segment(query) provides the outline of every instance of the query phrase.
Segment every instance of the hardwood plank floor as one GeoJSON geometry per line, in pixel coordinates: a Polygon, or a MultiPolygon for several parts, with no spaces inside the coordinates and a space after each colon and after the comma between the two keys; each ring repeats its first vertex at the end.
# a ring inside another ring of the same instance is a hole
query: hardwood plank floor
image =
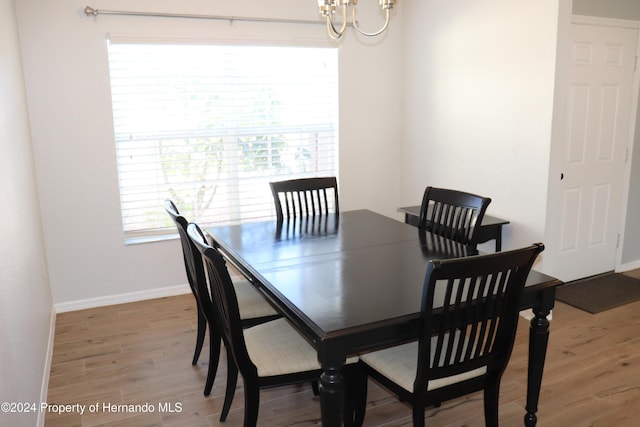
{"type": "MultiPolygon", "coordinates": [[[[190,365],[195,341],[196,311],[191,294],[179,296],[59,314],[56,321],[56,331],[48,398],[48,404],[86,404],[84,416],[75,412],[57,415],[53,406],[46,416],[46,426],[242,426],[243,400],[241,379],[227,423],[218,422],[223,398],[225,379],[225,362],[222,358],[212,395],[206,398],[202,395],[207,369],[208,349],[206,341],[198,366],[190,365]],[[113,405],[142,405],[129,412],[113,405]]],[[[640,302],[592,315],[558,302],[551,323],[551,334],[538,415],[540,426],[637,426],[640,413],[640,302]]],[[[320,425],[319,399],[313,395],[309,385],[301,385],[262,391],[258,425],[266,426],[320,425]]],[[[500,406],[500,421],[503,426],[522,426],[525,404],[528,337],[528,321],[520,319],[516,346],[502,382],[500,406]]],[[[441,407],[426,411],[427,423],[434,426],[484,426],[481,393],[476,394],[445,403],[441,407]]],[[[365,426],[411,426],[411,416],[409,408],[371,382],[365,426]]]]}

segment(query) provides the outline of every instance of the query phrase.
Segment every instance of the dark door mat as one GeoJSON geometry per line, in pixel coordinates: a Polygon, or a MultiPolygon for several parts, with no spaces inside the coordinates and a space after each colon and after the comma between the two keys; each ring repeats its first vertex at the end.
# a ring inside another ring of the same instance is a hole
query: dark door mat
{"type": "Polygon", "coordinates": [[[640,300],[640,280],[635,278],[618,273],[609,273],[571,282],[557,288],[556,299],[570,305],[593,314],[598,313],[616,307],[640,300]]]}

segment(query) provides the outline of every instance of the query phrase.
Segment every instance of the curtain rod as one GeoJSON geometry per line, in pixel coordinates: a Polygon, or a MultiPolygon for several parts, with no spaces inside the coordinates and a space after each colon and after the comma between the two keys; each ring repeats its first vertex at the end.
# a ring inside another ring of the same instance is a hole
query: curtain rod
{"type": "Polygon", "coordinates": [[[153,17],[176,18],[202,19],[219,20],[225,20],[231,23],[235,21],[256,22],[282,23],[301,24],[326,24],[320,21],[285,19],[259,18],[255,17],[218,16],[214,15],[184,14],[166,13],[146,12],[128,11],[106,10],[99,10],[86,5],[84,12],[86,16],[111,15],[123,15],[132,16],[153,17]]]}

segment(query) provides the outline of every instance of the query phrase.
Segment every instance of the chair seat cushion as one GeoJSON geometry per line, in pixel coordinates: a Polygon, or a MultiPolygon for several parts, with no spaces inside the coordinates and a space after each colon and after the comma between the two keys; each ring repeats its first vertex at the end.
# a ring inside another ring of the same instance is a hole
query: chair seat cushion
{"type": "MultiPolygon", "coordinates": [[[[282,318],[255,326],[244,330],[244,336],[246,345],[250,358],[257,368],[259,377],[263,377],[315,370],[321,369],[317,356],[317,352],[294,328],[286,319],[282,318]]],[[[347,363],[357,363],[358,357],[348,358],[347,363]]]]}
{"type": "Polygon", "coordinates": [[[234,286],[237,296],[241,319],[251,319],[268,316],[277,315],[277,311],[271,306],[260,292],[256,288],[252,283],[246,280],[234,280],[234,286]]]}
{"type": "MultiPolygon", "coordinates": [[[[360,360],[365,363],[409,392],[413,392],[413,387],[417,372],[418,356],[418,341],[414,341],[409,343],[361,355],[360,360]]],[[[433,390],[462,381],[476,377],[483,376],[486,372],[486,365],[464,373],[429,381],[427,386],[427,390],[433,390]]],[[[435,338],[433,338],[431,349],[432,351],[431,358],[434,358],[435,338]]]]}

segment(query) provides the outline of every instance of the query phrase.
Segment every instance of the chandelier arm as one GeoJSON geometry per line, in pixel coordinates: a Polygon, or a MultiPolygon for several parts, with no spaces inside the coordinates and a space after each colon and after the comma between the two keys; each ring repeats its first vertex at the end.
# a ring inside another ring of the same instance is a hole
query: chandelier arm
{"type": "Polygon", "coordinates": [[[327,17],[326,28],[327,26],[327,32],[330,38],[334,40],[338,40],[339,39],[343,36],[344,32],[338,32],[333,25],[333,23],[329,17],[327,17]]]}
{"type": "Polygon", "coordinates": [[[361,34],[369,37],[376,36],[380,34],[386,30],[389,24],[390,18],[390,9],[386,9],[386,17],[385,22],[382,28],[376,32],[370,33],[365,32],[359,28],[359,24],[356,18],[356,8],[353,8],[352,13],[352,23],[354,28],[361,34]]]}
{"type": "Polygon", "coordinates": [[[342,24],[340,30],[336,30],[335,26],[331,18],[331,13],[327,17],[327,27],[329,35],[332,39],[336,40],[340,38],[345,32],[347,25],[347,5],[343,3],[342,8],[342,24]]]}

